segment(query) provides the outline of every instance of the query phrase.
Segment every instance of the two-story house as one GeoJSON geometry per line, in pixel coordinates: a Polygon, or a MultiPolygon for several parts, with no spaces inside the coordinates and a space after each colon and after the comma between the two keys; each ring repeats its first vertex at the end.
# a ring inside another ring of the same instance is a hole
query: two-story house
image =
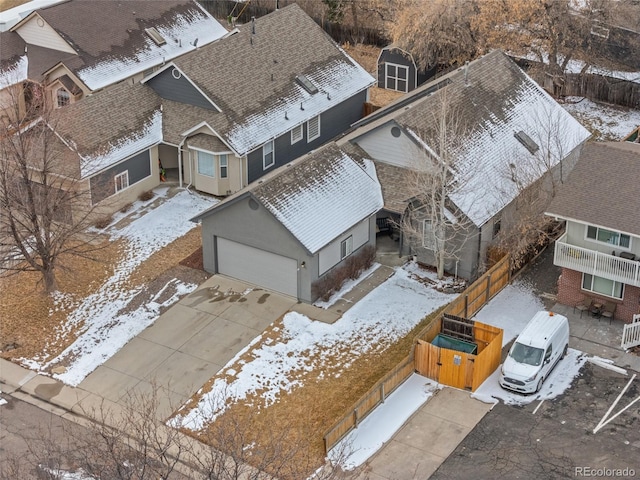
{"type": "Polygon", "coordinates": [[[317,148],[345,130],[362,116],[369,86],[376,81],[343,51],[298,5],[293,4],[238,28],[229,35],[166,64],[140,82],[121,82],[53,112],[49,121],[71,151],[79,166],[76,170],[91,193],[92,206],[101,203],[100,211],[117,210],[160,183],[160,165],[183,186],[220,196],[230,195],[271,171],[317,148]]]}
{"type": "Polygon", "coordinates": [[[18,99],[23,112],[37,102],[48,101],[54,107],[63,107],[85,96],[127,79],[136,82],[166,63],[186,53],[220,38],[229,32],[194,0],[182,0],[105,2],[70,0],[34,10],[8,30],[0,33],[0,110],[5,110],[18,99]]]}
{"type": "Polygon", "coordinates": [[[547,215],[566,221],[566,231],[555,243],[554,264],[563,268],[558,284],[558,302],[573,306],[585,298],[605,300],[616,303],[615,318],[628,322],[632,321],[633,314],[640,313],[640,197],[638,193],[638,177],[640,173],[640,144],[629,142],[605,142],[585,144],[578,162],[566,183],[548,208],[547,215]]]}

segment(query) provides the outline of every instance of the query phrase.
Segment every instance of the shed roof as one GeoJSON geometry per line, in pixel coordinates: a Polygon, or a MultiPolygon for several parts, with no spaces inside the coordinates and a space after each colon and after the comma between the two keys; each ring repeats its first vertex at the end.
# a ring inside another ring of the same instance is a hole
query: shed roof
{"type": "Polygon", "coordinates": [[[568,180],[560,189],[548,208],[547,215],[589,224],[627,233],[636,236],[640,236],[640,195],[638,195],[638,178],[640,178],[640,144],[628,142],[589,142],[583,147],[578,162],[570,174],[568,180]]]}

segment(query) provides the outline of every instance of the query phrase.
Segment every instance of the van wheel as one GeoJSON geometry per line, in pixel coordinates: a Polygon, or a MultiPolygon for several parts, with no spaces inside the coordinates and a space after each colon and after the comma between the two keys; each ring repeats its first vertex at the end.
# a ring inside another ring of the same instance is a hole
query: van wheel
{"type": "Polygon", "coordinates": [[[565,358],[567,356],[568,352],[568,344],[566,344],[564,348],[562,358],[565,358]]]}
{"type": "Polygon", "coordinates": [[[540,379],[537,385],[535,393],[537,393],[541,390],[544,378],[540,378],[540,379]]]}

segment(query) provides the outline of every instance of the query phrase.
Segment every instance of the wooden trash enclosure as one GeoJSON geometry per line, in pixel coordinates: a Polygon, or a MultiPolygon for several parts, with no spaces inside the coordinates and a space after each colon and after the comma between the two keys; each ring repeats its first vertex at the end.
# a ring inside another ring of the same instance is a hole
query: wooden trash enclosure
{"type": "Polygon", "coordinates": [[[503,333],[502,329],[476,321],[445,314],[440,318],[435,320],[432,325],[417,342],[415,349],[415,367],[417,372],[442,384],[462,389],[475,391],[480,385],[500,364],[503,333]],[[478,353],[468,353],[460,349],[445,348],[433,343],[443,332],[448,337],[460,340],[462,348],[466,344],[476,344],[478,353]]]}

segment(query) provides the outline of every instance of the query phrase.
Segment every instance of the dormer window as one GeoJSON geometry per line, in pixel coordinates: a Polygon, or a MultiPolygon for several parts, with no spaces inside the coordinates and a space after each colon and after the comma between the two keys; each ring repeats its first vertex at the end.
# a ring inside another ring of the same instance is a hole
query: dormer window
{"type": "Polygon", "coordinates": [[[151,28],[146,28],[145,31],[150,38],[159,46],[164,44],[167,42],[164,38],[158,31],[155,27],[149,27],[151,28]]]}
{"type": "Polygon", "coordinates": [[[64,88],[59,88],[56,92],[56,108],[60,108],[65,106],[71,103],[70,102],[71,97],[69,92],[64,88]]]}
{"type": "Polygon", "coordinates": [[[307,77],[303,75],[300,75],[296,77],[296,81],[309,93],[313,95],[314,94],[318,93],[318,89],[307,77]]]}

